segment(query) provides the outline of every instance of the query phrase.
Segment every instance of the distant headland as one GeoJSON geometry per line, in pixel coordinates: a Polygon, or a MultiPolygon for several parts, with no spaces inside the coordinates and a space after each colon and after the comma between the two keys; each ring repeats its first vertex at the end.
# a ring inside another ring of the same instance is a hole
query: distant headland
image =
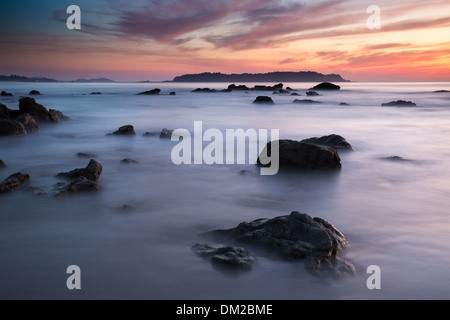
{"type": "Polygon", "coordinates": [[[237,74],[209,73],[209,72],[197,74],[187,74],[175,77],[171,82],[226,82],[230,83],[237,82],[348,82],[351,80],[345,80],[338,74],[323,74],[311,71],[300,71],[298,72],[279,72],[261,73],[253,74],[249,73],[237,74]]]}

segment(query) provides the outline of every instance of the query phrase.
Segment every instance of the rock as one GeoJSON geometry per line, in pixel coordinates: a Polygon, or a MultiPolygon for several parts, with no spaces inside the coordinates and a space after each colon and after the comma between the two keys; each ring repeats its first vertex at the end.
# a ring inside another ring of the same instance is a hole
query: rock
{"type": "Polygon", "coordinates": [[[253,102],[253,103],[266,104],[274,104],[274,103],[271,97],[265,96],[258,96],[253,102]]]}
{"type": "Polygon", "coordinates": [[[237,247],[225,246],[215,246],[207,244],[201,244],[197,243],[190,248],[201,257],[209,259],[212,264],[222,267],[235,269],[248,270],[252,269],[256,259],[249,255],[246,249],[237,247]]]}
{"type": "Polygon", "coordinates": [[[1,91],[0,96],[13,96],[13,94],[11,93],[9,93],[5,91],[1,91]]]}
{"type": "Polygon", "coordinates": [[[9,113],[10,110],[8,109],[6,105],[0,103],[0,119],[9,119],[10,116],[9,113]]]}
{"type": "Polygon", "coordinates": [[[410,101],[398,100],[396,101],[392,101],[388,103],[383,103],[382,106],[416,106],[416,104],[410,101]]]}
{"type": "Polygon", "coordinates": [[[306,143],[312,144],[320,146],[329,147],[339,150],[347,150],[354,151],[353,147],[351,145],[346,139],[339,135],[333,134],[332,135],[324,136],[319,138],[317,137],[310,138],[302,140],[301,142],[306,143]]]}
{"type": "Polygon", "coordinates": [[[344,102],[340,102],[342,103],[339,103],[339,105],[344,106],[349,106],[349,104],[344,102]]]}
{"type": "Polygon", "coordinates": [[[41,93],[39,91],[35,90],[31,90],[29,93],[29,95],[40,95],[41,93]]]}
{"type": "Polygon", "coordinates": [[[98,184],[96,181],[90,180],[82,176],[75,179],[69,183],[60,188],[57,194],[55,195],[58,197],[71,193],[80,192],[84,192],[97,191],[99,187],[98,188],[98,184]]]}
{"type": "Polygon", "coordinates": [[[28,134],[29,133],[39,133],[40,131],[40,129],[36,120],[36,119],[29,114],[27,113],[23,113],[25,114],[21,114],[17,119],[16,117],[16,121],[20,122],[24,127],[28,134]]]}
{"type": "Polygon", "coordinates": [[[136,135],[136,133],[133,126],[131,125],[126,125],[121,127],[116,131],[112,133],[114,134],[112,135],[136,135]]]}
{"type": "Polygon", "coordinates": [[[156,88],[155,89],[139,93],[139,95],[159,95],[161,91],[160,89],[156,88]]]}
{"type": "Polygon", "coordinates": [[[135,160],[130,158],[126,158],[126,159],[121,160],[121,163],[129,164],[132,163],[137,163],[139,162],[135,160]]]}
{"type": "Polygon", "coordinates": [[[280,83],[273,86],[257,85],[254,86],[252,90],[261,91],[278,91],[283,89],[284,85],[281,83],[280,83]]]}
{"type": "Polygon", "coordinates": [[[84,168],[79,169],[75,169],[69,172],[63,172],[58,174],[57,176],[60,177],[70,179],[77,179],[81,177],[83,177],[89,180],[96,182],[99,178],[102,172],[103,166],[96,161],[92,159],[91,159],[88,165],[84,168]]]}
{"type": "Polygon", "coordinates": [[[232,84],[228,86],[228,90],[232,90],[247,91],[251,89],[249,88],[245,85],[240,85],[236,86],[235,84],[232,84]]]}
{"type": "Polygon", "coordinates": [[[434,93],[449,93],[450,91],[448,90],[438,90],[436,91],[432,92],[434,93]]]}
{"type": "Polygon", "coordinates": [[[7,167],[6,163],[2,160],[0,158],[0,170],[2,168],[6,168],[7,167]]]}
{"type": "Polygon", "coordinates": [[[122,205],[121,209],[124,211],[130,211],[134,209],[134,207],[128,204],[123,204],[125,205],[122,205]]]}
{"type": "Polygon", "coordinates": [[[322,102],[318,101],[317,101],[309,99],[296,99],[292,102],[294,103],[305,104],[319,104],[322,102]]]}
{"type": "Polygon", "coordinates": [[[162,130],[160,134],[160,138],[166,138],[170,139],[171,138],[174,131],[174,130],[169,129],[166,128],[162,129],[162,130]]]}
{"type": "Polygon", "coordinates": [[[77,153],[78,158],[79,157],[86,158],[96,158],[97,156],[96,154],[84,152],[81,152],[77,153]]]}
{"type": "Polygon", "coordinates": [[[406,159],[400,156],[390,156],[388,157],[384,157],[380,159],[385,160],[392,161],[405,162],[403,161],[409,162],[413,160],[406,159]]]}
{"type": "Polygon", "coordinates": [[[351,262],[341,259],[340,256],[344,248],[349,246],[348,240],[336,227],[324,219],[318,218],[313,218],[307,214],[294,211],[289,215],[276,217],[272,219],[258,219],[251,222],[242,222],[236,228],[209,231],[203,234],[206,237],[221,241],[226,241],[232,244],[246,244],[273,254],[283,259],[290,261],[306,259],[305,267],[315,275],[321,275],[324,271],[337,269],[341,276],[344,272],[355,276],[356,272],[351,262]]]}
{"type": "Polygon", "coordinates": [[[337,85],[328,82],[324,82],[322,83],[317,85],[310,89],[313,90],[340,90],[341,87],[337,85]]]}
{"type": "Polygon", "coordinates": [[[295,92],[290,94],[292,95],[290,96],[301,96],[301,95],[295,92]]]}
{"type": "MultiPolygon", "coordinates": [[[[342,166],[340,157],[337,150],[331,148],[316,146],[317,145],[291,140],[278,140],[276,141],[272,141],[267,144],[262,154],[267,154],[270,158],[271,156],[272,143],[278,143],[279,153],[279,163],[280,169],[283,167],[287,168],[310,169],[340,169],[342,166]]],[[[263,166],[258,156],[257,164],[263,166]]]]}
{"type": "Polygon", "coordinates": [[[16,190],[20,187],[29,182],[30,178],[30,174],[22,174],[21,171],[10,176],[0,183],[0,194],[3,193],[11,192],[16,190]]]}
{"type": "Polygon", "coordinates": [[[100,95],[103,93],[99,92],[91,92],[90,95],[100,95]]]}
{"type": "Polygon", "coordinates": [[[144,133],[143,136],[148,137],[152,136],[156,136],[160,134],[161,133],[152,132],[148,132],[148,131],[144,133]]]}
{"type": "Polygon", "coordinates": [[[19,122],[14,120],[0,120],[0,136],[22,136],[27,134],[25,127],[19,122]]]}
{"type": "Polygon", "coordinates": [[[68,120],[68,117],[64,116],[62,112],[52,109],[48,110],[43,106],[37,103],[33,98],[26,97],[19,99],[19,109],[20,113],[27,113],[33,117],[39,122],[52,122],[56,123],[62,120],[68,120]]]}
{"type": "Polygon", "coordinates": [[[170,95],[176,95],[176,92],[173,92],[173,91],[168,94],[170,95]]]}
{"type": "Polygon", "coordinates": [[[310,91],[306,92],[306,95],[309,96],[320,96],[318,95],[320,94],[315,91],[310,91]]]}
{"type": "Polygon", "coordinates": [[[57,110],[51,109],[49,109],[49,113],[51,121],[57,123],[64,120],[70,120],[70,118],[66,116],[61,112],[57,110]]]}
{"type": "Polygon", "coordinates": [[[197,88],[197,89],[190,91],[193,92],[197,92],[208,93],[212,93],[217,92],[217,90],[208,88],[197,88]]]}

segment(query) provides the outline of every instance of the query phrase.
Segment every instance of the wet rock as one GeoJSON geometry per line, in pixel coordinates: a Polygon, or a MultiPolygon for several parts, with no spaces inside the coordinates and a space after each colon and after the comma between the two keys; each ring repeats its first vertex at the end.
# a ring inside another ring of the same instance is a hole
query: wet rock
{"type": "Polygon", "coordinates": [[[306,259],[305,267],[314,274],[320,276],[325,272],[330,270],[335,271],[340,275],[346,274],[355,275],[356,271],[350,261],[345,260],[340,257],[344,248],[348,247],[349,243],[343,233],[339,231],[336,227],[324,219],[318,218],[313,218],[308,214],[294,211],[289,215],[276,217],[272,219],[258,219],[251,222],[242,222],[237,227],[229,229],[222,229],[210,231],[203,234],[206,237],[221,241],[226,241],[232,243],[250,245],[286,260],[291,261],[306,259]]]}
{"type": "Polygon", "coordinates": [[[40,95],[41,93],[39,91],[35,90],[31,90],[29,93],[29,95],[40,95]]]}
{"type": "Polygon", "coordinates": [[[350,143],[343,137],[339,135],[333,134],[330,135],[321,137],[320,138],[316,137],[305,139],[300,142],[307,143],[308,143],[320,146],[329,147],[339,150],[347,150],[354,151],[354,150],[350,143]]]}
{"type": "Polygon", "coordinates": [[[79,169],[75,169],[69,172],[63,172],[58,174],[57,176],[62,178],[71,179],[77,179],[81,177],[83,177],[87,179],[95,182],[98,181],[103,169],[102,165],[95,160],[91,159],[88,165],[84,168],[79,169]]]}
{"type": "Polygon", "coordinates": [[[320,94],[315,91],[310,91],[306,92],[306,95],[309,96],[320,96],[318,95],[320,94]]]}
{"type": "Polygon", "coordinates": [[[113,132],[113,135],[127,135],[131,136],[132,135],[136,135],[136,133],[133,126],[131,125],[127,125],[120,127],[117,131],[113,132]]]}
{"type": "Polygon", "coordinates": [[[342,88],[339,86],[328,82],[324,82],[322,83],[317,85],[310,89],[313,90],[339,90],[342,88]]]}
{"type": "Polygon", "coordinates": [[[416,106],[416,104],[410,101],[398,100],[396,101],[392,101],[388,103],[383,103],[382,106],[416,106]]]}
{"type": "Polygon", "coordinates": [[[40,132],[40,128],[35,118],[30,115],[31,114],[25,113],[23,114],[20,115],[20,116],[16,118],[16,121],[20,122],[24,127],[28,134],[29,133],[35,133],[35,134],[40,132]]]}
{"type": "Polygon", "coordinates": [[[273,86],[257,85],[255,85],[252,89],[252,90],[261,91],[278,91],[283,89],[284,85],[281,83],[280,83],[273,86]]]}
{"type": "Polygon", "coordinates": [[[271,97],[265,96],[258,96],[253,102],[253,103],[264,104],[274,104],[274,103],[271,97]]]}
{"type": "Polygon", "coordinates": [[[5,91],[1,91],[0,96],[13,96],[13,94],[5,91]]]}
{"type": "Polygon", "coordinates": [[[159,88],[155,88],[155,89],[139,93],[139,95],[159,95],[161,91],[159,88]]]}
{"type": "MultiPolygon", "coordinates": [[[[284,167],[286,168],[309,169],[318,169],[322,170],[327,169],[340,169],[342,166],[340,157],[338,151],[332,148],[323,147],[312,144],[291,140],[278,140],[276,141],[272,141],[268,143],[262,153],[263,154],[267,154],[270,158],[271,154],[272,144],[277,143],[279,151],[279,163],[280,169],[284,167]]],[[[264,166],[258,156],[257,165],[264,166]]]]}
{"type": "Polygon", "coordinates": [[[56,195],[58,197],[63,196],[70,193],[87,192],[97,191],[99,187],[97,182],[86,178],[82,176],[71,181],[70,183],[66,184],[59,189],[56,195]]]}
{"type": "Polygon", "coordinates": [[[200,244],[198,243],[191,247],[191,248],[196,254],[204,258],[209,259],[212,264],[223,267],[228,268],[247,270],[251,270],[256,260],[254,257],[250,256],[247,250],[243,248],[227,246],[215,246],[208,244],[200,244]]]}
{"type": "Polygon", "coordinates": [[[13,192],[24,185],[29,182],[30,178],[30,174],[24,174],[20,172],[19,172],[10,176],[0,183],[0,194],[3,193],[13,192]]]}
{"type": "Polygon", "coordinates": [[[14,120],[0,120],[0,136],[22,136],[27,134],[25,127],[19,122],[14,120]]]}
{"type": "Polygon", "coordinates": [[[292,102],[294,103],[303,104],[319,104],[322,102],[318,101],[317,101],[309,99],[296,99],[292,102]]]}

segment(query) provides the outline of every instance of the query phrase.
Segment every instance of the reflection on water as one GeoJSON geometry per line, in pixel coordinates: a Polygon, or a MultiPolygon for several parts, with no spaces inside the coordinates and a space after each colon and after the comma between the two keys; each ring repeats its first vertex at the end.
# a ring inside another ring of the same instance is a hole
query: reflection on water
{"type": "MultiPolygon", "coordinates": [[[[450,170],[448,166],[450,138],[448,134],[450,110],[446,96],[431,94],[433,90],[448,89],[448,84],[342,84],[343,91],[325,93],[316,99],[324,102],[319,106],[292,105],[293,96],[274,95],[275,105],[260,107],[251,103],[257,93],[238,92],[210,94],[189,93],[195,87],[223,88],[228,84],[151,84],[165,92],[176,91],[176,96],[135,96],[150,87],[142,84],[26,84],[6,83],[2,89],[20,96],[35,88],[44,94],[35,99],[48,108],[56,108],[71,117],[71,121],[43,127],[39,136],[0,139],[0,156],[9,166],[0,171],[0,180],[17,171],[30,173],[32,187],[40,188],[47,195],[19,192],[1,196],[0,232],[1,298],[121,298],[170,299],[346,299],[450,298],[448,267],[449,262],[450,218],[448,213],[450,170]],[[231,228],[244,221],[289,214],[295,210],[329,220],[348,237],[351,245],[345,253],[357,268],[358,278],[337,281],[316,278],[307,273],[301,263],[288,263],[261,257],[251,272],[230,277],[220,272],[191,252],[191,246],[198,242],[208,242],[198,234],[216,228],[231,228]],[[169,155],[175,143],[155,136],[143,137],[144,132],[157,132],[164,128],[185,128],[192,131],[195,120],[202,120],[204,129],[280,129],[280,138],[301,139],[335,133],[343,136],[356,148],[355,152],[341,153],[343,169],[335,173],[281,172],[275,176],[261,176],[255,165],[173,165],[169,155]],[[93,153],[103,166],[99,192],[60,198],[52,197],[53,185],[62,181],[55,177],[57,173],[87,166],[89,159],[76,156],[80,152],[93,153]],[[71,293],[65,287],[67,265],[78,264],[82,271],[82,291],[71,293]],[[366,288],[366,268],[373,264],[381,266],[382,290],[372,292],[366,288]],[[419,108],[383,108],[380,104],[398,99],[413,100],[419,108]],[[138,136],[128,137],[105,136],[125,124],[133,124],[138,136]],[[381,157],[399,156],[413,161],[385,161],[381,157]],[[122,164],[124,158],[133,158],[137,163],[122,164]],[[92,91],[103,92],[101,96],[89,96],[92,91]],[[339,106],[339,102],[347,102],[350,106],[339,106]]],[[[303,92],[312,84],[286,84],[303,92]]],[[[0,100],[10,108],[17,108],[17,100],[0,100]]]]}

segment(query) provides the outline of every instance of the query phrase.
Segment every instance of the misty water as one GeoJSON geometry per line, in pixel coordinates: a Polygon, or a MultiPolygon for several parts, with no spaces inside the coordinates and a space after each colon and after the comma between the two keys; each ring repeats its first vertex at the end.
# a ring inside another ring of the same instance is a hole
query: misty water
{"type": "Polygon", "coordinates": [[[294,98],[305,99],[305,91],[317,83],[285,83],[304,97],[267,92],[191,93],[197,87],[224,89],[229,84],[221,83],[184,84],[170,83],[110,84],[42,83],[2,83],[0,89],[13,93],[14,97],[1,97],[0,102],[12,109],[18,109],[18,99],[34,88],[43,94],[33,98],[47,108],[60,110],[72,119],[58,124],[42,125],[40,135],[0,138],[0,157],[9,167],[0,170],[0,181],[18,171],[31,174],[30,185],[43,192],[20,191],[0,196],[0,298],[5,299],[268,299],[450,299],[450,165],[450,93],[432,93],[436,90],[450,89],[450,83],[342,83],[340,91],[322,92],[322,96],[310,98],[323,103],[315,105],[292,104],[294,98]],[[302,262],[285,262],[257,254],[257,263],[250,272],[231,275],[220,271],[191,251],[195,243],[212,243],[198,234],[209,230],[231,228],[244,221],[287,215],[292,211],[299,211],[328,220],[345,234],[350,243],[343,255],[356,266],[357,278],[317,278],[306,271],[302,262]],[[173,165],[170,152],[177,143],[157,136],[142,136],[146,132],[158,133],[164,128],[193,130],[194,121],[202,121],[204,129],[279,129],[280,138],[300,140],[334,133],[344,137],[354,146],[355,152],[341,152],[342,170],[338,172],[281,172],[273,176],[261,176],[255,164],[215,165],[173,165]],[[77,157],[78,152],[93,153],[103,168],[98,192],[54,198],[54,185],[62,180],[55,177],[57,173],[85,167],[90,159],[77,157]],[[81,290],[71,291],[66,288],[66,268],[77,264],[81,269],[81,290]],[[381,269],[381,290],[368,290],[366,268],[377,264],[381,269]],[[126,124],[134,125],[137,135],[133,137],[106,136],[126,124]],[[381,107],[382,103],[401,99],[415,102],[417,107],[381,107]],[[270,105],[251,104],[257,95],[270,95],[276,104],[270,105]],[[162,89],[159,96],[143,96],[135,94],[153,88],[162,89]],[[398,156],[411,161],[388,161],[381,158],[398,156]],[[124,158],[133,158],[137,163],[122,164],[124,158]],[[98,90],[102,95],[89,95],[98,90]]]}

